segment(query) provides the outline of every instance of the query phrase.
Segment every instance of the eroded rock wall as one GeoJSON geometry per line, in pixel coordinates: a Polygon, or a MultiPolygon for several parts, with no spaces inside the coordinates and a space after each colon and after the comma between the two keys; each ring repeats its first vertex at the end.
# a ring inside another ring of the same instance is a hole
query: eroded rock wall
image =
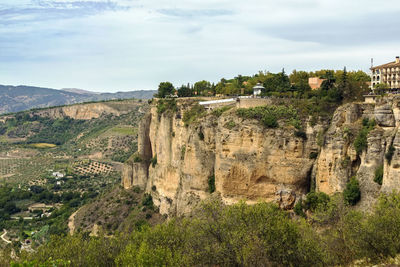
{"type": "Polygon", "coordinates": [[[244,119],[237,117],[234,108],[224,113],[219,117],[209,114],[199,119],[195,123],[185,126],[181,118],[189,107],[178,101],[178,112],[169,112],[159,115],[154,105],[143,121],[139,136],[139,148],[140,162],[131,162],[124,165],[123,185],[127,188],[134,186],[145,188],[152,196],[161,213],[178,215],[187,213],[201,200],[209,196],[209,179],[214,177],[216,190],[225,203],[230,204],[242,200],[252,203],[261,200],[278,202],[283,209],[291,209],[297,200],[312,189],[330,194],[343,191],[350,177],[355,176],[359,180],[363,198],[358,205],[363,208],[369,208],[381,192],[389,192],[400,187],[400,136],[398,132],[400,97],[382,98],[377,104],[355,103],[343,105],[336,110],[329,124],[320,122],[312,126],[306,120],[303,125],[307,138],[295,137],[294,128],[282,127],[271,129],[265,128],[257,121],[244,119]],[[368,133],[366,148],[361,153],[357,153],[353,142],[362,128],[363,118],[374,119],[377,125],[368,133]],[[380,165],[384,165],[384,176],[382,185],[377,184],[374,180],[375,171],[380,165]],[[385,155],[392,144],[395,151],[390,163],[385,155]]]}
{"type": "Polygon", "coordinates": [[[266,129],[258,121],[242,119],[236,116],[235,109],[225,112],[219,117],[209,114],[200,119],[195,123],[185,126],[181,118],[184,113],[189,107],[178,105],[178,112],[159,115],[154,105],[147,117],[143,120],[139,136],[139,152],[142,162],[135,162],[131,161],[125,165],[123,180],[123,187],[140,186],[152,194],[155,202],[160,208],[160,212],[164,214],[183,214],[188,212],[201,200],[209,196],[209,179],[215,178],[216,193],[227,203],[234,203],[243,199],[251,203],[259,200],[276,201],[284,208],[292,208],[296,200],[309,190],[312,170],[315,160],[310,157],[311,152],[318,152],[318,146],[316,140],[318,133],[323,130],[323,126],[307,127],[307,138],[294,137],[294,128],[286,128],[266,129]],[[151,152],[145,149],[146,146],[151,148],[151,152]],[[157,163],[153,165],[156,157],[157,163]]]}
{"type": "Polygon", "coordinates": [[[73,105],[58,107],[50,108],[34,111],[33,110],[33,114],[46,117],[50,117],[55,119],[69,117],[75,119],[85,120],[89,120],[94,118],[98,118],[104,114],[112,114],[118,116],[125,114],[137,108],[140,103],[136,100],[122,100],[124,101],[105,102],[101,102],[78,104],[73,105]]]}

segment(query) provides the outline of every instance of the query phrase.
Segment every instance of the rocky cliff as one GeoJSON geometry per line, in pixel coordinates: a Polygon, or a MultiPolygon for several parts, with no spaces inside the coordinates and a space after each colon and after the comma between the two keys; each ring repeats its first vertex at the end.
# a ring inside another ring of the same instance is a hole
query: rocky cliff
{"type": "Polygon", "coordinates": [[[120,101],[99,102],[79,104],[44,109],[40,109],[32,112],[34,114],[44,117],[58,118],[62,118],[69,117],[74,119],[89,120],[95,118],[99,118],[103,114],[112,114],[118,116],[128,113],[133,110],[139,105],[142,104],[137,100],[124,100],[120,101]]]}
{"type": "Polygon", "coordinates": [[[336,110],[330,122],[311,123],[308,119],[303,120],[303,128],[305,135],[295,135],[296,129],[291,126],[281,126],[277,128],[265,128],[259,121],[238,117],[235,106],[219,116],[209,112],[198,118],[196,122],[186,126],[181,117],[194,104],[187,101],[178,101],[177,111],[159,114],[155,104],[144,118],[140,127],[138,152],[132,160],[125,164],[122,183],[125,188],[140,186],[152,194],[155,203],[163,214],[183,214],[189,212],[196,203],[210,195],[210,187],[215,183],[215,194],[219,194],[225,203],[233,203],[243,199],[250,203],[260,200],[275,201],[283,208],[291,209],[296,201],[312,188],[330,194],[343,191],[350,177],[356,176],[360,183],[362,199],[359,205],[366,208],[374,201],[380,192],[385,192],[400,188],[399,176],[400,172],[400,137],[398,132],[400,109],[400,98],[381,98],[377,104],[354,103],[343,105],[336,110]],[[357,152],[354,145],[354,141],[362,130],[364,118],[377,123],[368,133],[365,148],[357,152]],[[377,184],[374,180],[375,170],[383,164],[384,169],[383,185],[377,184]],[[391,145],[396,149],[390,163],[385,155],[391,145]]]}

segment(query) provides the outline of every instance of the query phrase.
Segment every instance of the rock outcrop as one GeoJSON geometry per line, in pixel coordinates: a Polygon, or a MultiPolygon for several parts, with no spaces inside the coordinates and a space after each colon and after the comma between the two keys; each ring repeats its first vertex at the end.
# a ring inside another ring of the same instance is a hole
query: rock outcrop
{"type": "Polygon", "coordinates": [[[69,117],[75,119],[85,120],[89,120],[94,118],[98,118],[104,114],[110,114],[118,116],[125,114],[137,108],[140,103],[136,100],[124,100],[122,101],[99,102],[91,103],[77,104],[73,105],[58,107],[42,109],[34,111],[31,113],[44,117],[50,117],[55,119],[69,117]]]}
{"type": "Polygon", "coordinates": [[[247,120],[237,117],[234,109],[224,113],[219,117],[210,114],[200,119],[195,123],[186,127],[181,118],[184,113],[188,108],[182,102],[178,106],[178,112],[159,115],[154,105],[141,123],[138,144],[138,155],[124,166],[123,185],[126,189],[135,186],[139,186],[152,193],[154,201],[160,208],[160,212],[164,214],[183,214],[189,212],[196,203],[210,195],[209,190],[209,181],[215,179],[215,185],[216,191],[226,203],[233,203],[243,199],[251,203],[259,200],[274,201],[278,202],[282,208],[291,209],[298,198],[309,190],[312,170],[315,160],[309,155],[318,151],[318,146],[316,140],[318,133],[322,131],[323,127],[319,125],[307,128],[307,138],[294,137],[294,128],[286,128],[266,129],[256,120],[247,120]]]}
{"type": "Polygon", "coordinates": [[[375,201],[380,192],[385,192],[400,188],[400,160],[399,109],[400,98],[384,98],[378,104],[355,103],[343,105],[336,110],[329,125],[322,122],[312,126],[307,121],[303,122],[306,136],[298,137],[294,135],[295,129],[290,127],[264,128],[258,121],[239,118],[234,109],[223,113],[220,117],[209,114],[199,119],[194,123],[186,127],[181,118],[188,108],[188,103],[178,100],[178,111],[158,114],[155,104],[143,120],[140,128],[138,150],[136,160],[132,160],[125,164],[122,183],[125,188],[140,186],[152,194],[155,204],[159,206],[161,214],[186,214],[201,200],[210,196],[209,187],[215,179],[215,190],[226,204],[231,204],[243,199],[250,203],[262,200],[278,202],[283,209],[291,209],[297,200],[312,189],[330,194],[343,191],[350,177],[356,176],[360,183],[362,199],[358,206],[366,209],[375,201]],[[368,134],[366,147],[361,153],[357,153],[353,143],[361,128],[364,117],[375,121],[376,125],[368,134]],[[375,169],[384,165],[384,176],[382,185],[377,184],[374,180],[375,169]],[[396,149],[390,163],[385,155],[391,145],[396,149]]]}

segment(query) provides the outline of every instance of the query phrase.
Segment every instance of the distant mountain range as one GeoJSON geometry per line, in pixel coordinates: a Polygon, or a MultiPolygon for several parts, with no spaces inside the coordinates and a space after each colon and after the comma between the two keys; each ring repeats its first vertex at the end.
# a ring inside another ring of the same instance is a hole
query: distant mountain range
{"type": "Polygon", "coordinates": [[[93,101],[134,98],[139,99],[151,99],[156,92],[155,90],[146,90],[122,92],[110,93],[102,93],[94,92],[78,89],[66,89],[58,90],[54,89],[29,86],[20,86],[0,85],[0,114],[15,112],[36,108],[40,108],[52,106],[58,106],[93,101]]]}

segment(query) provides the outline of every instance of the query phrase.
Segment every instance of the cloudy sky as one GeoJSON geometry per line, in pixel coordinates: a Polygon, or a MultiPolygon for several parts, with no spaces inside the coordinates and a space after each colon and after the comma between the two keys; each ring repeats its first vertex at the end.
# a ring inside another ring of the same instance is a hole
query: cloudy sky
{"type": "Polygon", "coordinates": [[[368,71],[371,57],[379,64],[394,60],[395,56],[400,54],[400,15],[400,2],[396,0],[245,0],[72,0],[0,0],[0,84],[18,85],[22,84],[56,88],[78,88],[97,91],[123,91],[141,89],[155,89],[161,81],[171,81],[176,85],[205,79],[216,82],[222,77],[229,78],[238,74],[251,75],[261,70],[277,72],[284,68],[288,73],[293,70],[341,69],[345,66],[349,69],[368,71]]]}

